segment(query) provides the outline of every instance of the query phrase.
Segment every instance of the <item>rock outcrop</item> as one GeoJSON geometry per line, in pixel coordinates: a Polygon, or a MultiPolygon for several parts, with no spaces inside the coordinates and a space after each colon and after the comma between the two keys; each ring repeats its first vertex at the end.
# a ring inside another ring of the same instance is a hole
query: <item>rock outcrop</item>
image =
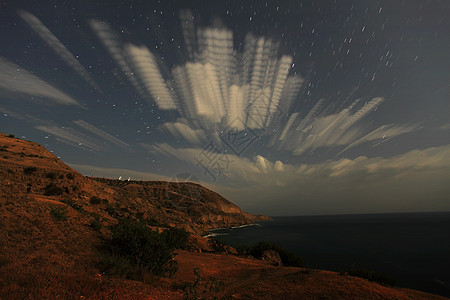
{"type": "Polygon", "coordinates": [[[280,256],[279,253],[273,250],[264,250],[262,254],[262,260],[271,265],[278,266],[283,266],[282,261],[280,256]]]}

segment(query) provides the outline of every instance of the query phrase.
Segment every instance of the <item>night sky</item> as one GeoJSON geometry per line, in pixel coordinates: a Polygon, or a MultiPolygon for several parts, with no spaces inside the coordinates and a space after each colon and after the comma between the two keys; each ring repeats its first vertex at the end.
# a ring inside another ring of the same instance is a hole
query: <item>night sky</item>
{"type": "Polygon", "coordinates": [[[42,144],[65,162],[85,175],[138,180],[172,179],[197,181],[222,194],[245,210],[272,215],[289,215],[450,210],[450,1],[444,1],[220,1],[106,1],[2,1],[0,8],[0,131],[42,144]]]}

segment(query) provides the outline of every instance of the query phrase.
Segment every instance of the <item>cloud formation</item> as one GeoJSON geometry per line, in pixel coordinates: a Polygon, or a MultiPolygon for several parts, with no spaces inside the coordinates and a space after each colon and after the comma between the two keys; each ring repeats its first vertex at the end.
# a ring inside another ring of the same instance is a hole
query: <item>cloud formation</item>
{"type": "Polygon", "coordinates": [[[99,145],[90,137],[72,128],[68,127],[62,127],[54,125],[40,125],[35,127],[37,129],[51,135],[55,136],[58,141],[74,147],[76,147],[92,151],[100,151],[104,149],[99,145]]]}
{"type": "Polygon", "coordinates": [[[83,120],[77,120],[72,122],[74,123],[85,130],[111,143],[116,146],[123,148],[121,149],[129,150],[129,144],[126,143],[119,139],[100,129],[94,126],[83,120]]]}
{"type": "Polygon", "coordinates": [[[192,12],[185,9],[179,13],[187,58],[185,63],[170,68],[164,65],[164,60],[145,46],[122,43],[112,28],[107,24],[91,19],[91,26],[129,80],[140,94],[163,111],[176,111],[178,115],[176,120],[168,120],[160,129],[188,142],[194,147],[202,147],[212,141],[218,149],[226,149],[228,145],[220,138],[223,133],[232,131],[239,132],[249,131],[259,136],[271,136],[265,146],[288,151],[295,155],[304,155],[309,154],[320,148],[336,148],[334,154],[342,154],[349,149],[367,142],[372,142],[373,147],[395,137],[419,129],[418,125],[408,125],[386,124],[375,129],[363,122],[364,118],[378,108],[386,99],[382,97],[374,97],[370,99],[356,99],[348,107],[337,106],[328,99],[320,99],[309,108],[304,106],[294,109],[294,102],[298,103],[302,96],[300,92],[305,81],[301,76],[291,73],[294,58],[289,55],[282,55],[278,41],[262,36],[247,34],[242,47],[237,48],[234,44],[233,32],[224,25],[197,27],[192,12]]]}
{"type": "MultiPolygon", "coordinates": [[[[221,180],[213,183],[199,170],[199,177],[204,185],[219,192],[242,207],[258,213],[265,213],[269,211],[274,215],[326,214],[349,213],[392,212],[450,210],[450,203],[447,198],[450,193],[450,181],[447,175],[450,171],[450,145],[415,150],[388,158],[360,156],[354,159],[328,160],[320,163],[291,165],[278,161],[273,162],[259,155],[249,159],[229,154],[230,165],[222,174],[221,180]]],[[[200,156],[203,150],[196,148],[175,148],[167,144],[146,145],[141,145],[153,153],[159,153],[171,158],[180,160],[192,165],[197,163],[196,157],[200,156]]]]}
{"type": "Polygon", "coordinates": [[[293,58],[288,55],[279,55],[279,43],[271,39],[248,34],[245,40],[245,45],[242,52],[237,52],[234,44],[232,31],[224,27],[213,28],[209,27],[195,29],[192,13],[183,10],[180,14],[185,43],[189,58],[184,64],[173,67],[170,73],[163,72],[163,61],[156,53],[152,53],[147,47],[122,43],[109,25],[95,20],[90,21],[91,26],[117,63],[138,92],[145,98],[151,100],[161,110],[176,110],[181,120],[167,122],[161,128],[198,146],[211,139],[221,145],[218,133],[227,128],[238,130],[250,129],[263,131],[274,126],[281,126],[284,116],[279,109],[289,110],[298,94],[303,82],[301,77],[289,74],[293,58]]]}
{"type": "Polygon", "coordinates": [[[53,49],[57,55],[90,85],[99,91],[101,91],[100,87],[96,84],[94,80],[87,71],[81,64],[78,60],[59,40],[39,19],[32,14],[28,12],[23,10],[19,10],[18,13],[21,18],[30,26],[32,30],[38,34],[44,41],[47,45],[53,49]]]}
{"type": "Polygon", "coordinates": [[[24,94],[44,98],[48,102],[56,104],[81,106],[78,101],[50,84],[15,64],[1,57],[0,58],[0,90],[14,94],[24,94]]]}

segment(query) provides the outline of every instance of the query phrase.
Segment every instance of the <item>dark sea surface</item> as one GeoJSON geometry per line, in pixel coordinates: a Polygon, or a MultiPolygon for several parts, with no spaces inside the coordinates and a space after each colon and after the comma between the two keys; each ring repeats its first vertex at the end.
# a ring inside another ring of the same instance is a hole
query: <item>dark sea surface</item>
{"type": "Polygon", "coordinates": [[[273,217],[273,221],[260,222],[255,226],[250,226],[241,228],[214,230],[215,238],[233,246],[256,244],[259,240],[274,242],[302,257],[307,267],[312,268],[339,271],[353,266],[373,270],[384,274],[396,280],[398,286],[425,291],[450,297],[450,212],[440,213],[411,213],[317,216],[279,217],[273,217]]]}

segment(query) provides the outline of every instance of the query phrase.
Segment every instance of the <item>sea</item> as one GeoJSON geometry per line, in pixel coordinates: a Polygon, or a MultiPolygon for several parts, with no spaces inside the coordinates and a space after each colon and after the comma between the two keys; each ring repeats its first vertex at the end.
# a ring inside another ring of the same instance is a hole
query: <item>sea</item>
{"type": "Polygon", "coordinates": [[[340,271],[354,267],[372,270],[388,276],[396,281],[397,286],[410,288],[450,297],[450,212],[437,212],[433,213],[405,213],[305,216],[273,217],[273,221],[259,222],[251,226],[215,230],[210,232],[211,236],[232,246],[253,245],[260,241],[266,241],[273,242],[301,257],[308,268],[340,271]]]}

